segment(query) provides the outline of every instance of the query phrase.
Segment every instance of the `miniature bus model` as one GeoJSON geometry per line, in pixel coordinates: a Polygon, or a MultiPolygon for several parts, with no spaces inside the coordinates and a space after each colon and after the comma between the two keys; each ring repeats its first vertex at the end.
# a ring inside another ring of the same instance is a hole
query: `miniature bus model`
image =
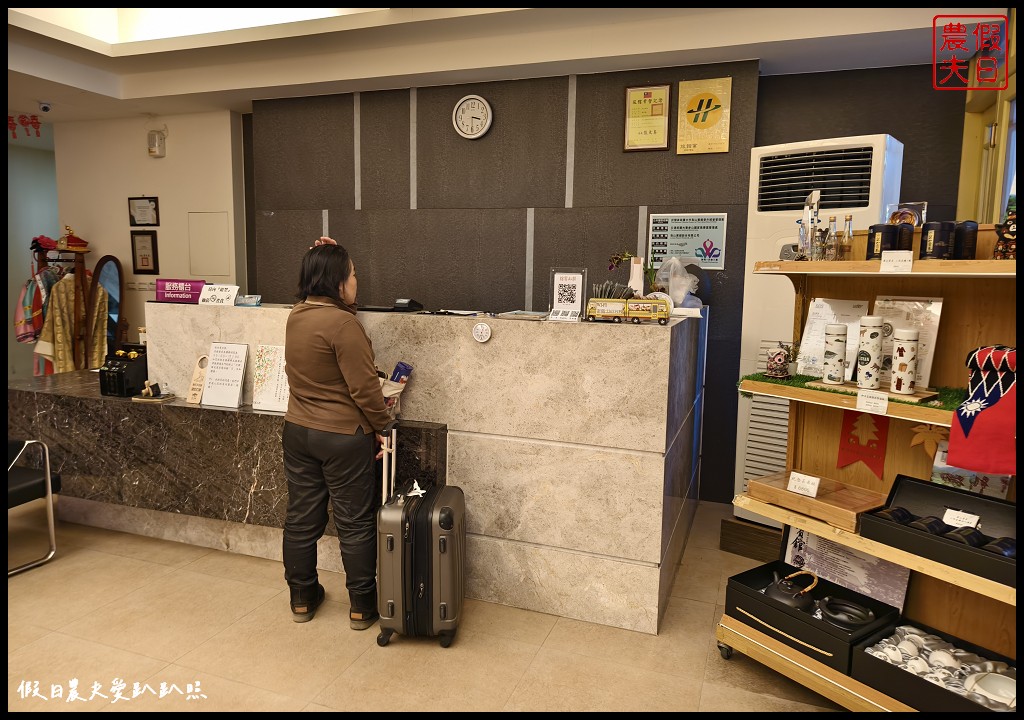
{"type": "Polygon", "coordinates": [[[636,324],[649,320],[655,320],[661,325],[666,325],[671,315],[671,307],[669,302],[662,298],[639,298],[629,299],[596,298],[588,300],[585,316],[588,321],[606,320],[614,322],[621,322],[625,318],[636,324]]]}

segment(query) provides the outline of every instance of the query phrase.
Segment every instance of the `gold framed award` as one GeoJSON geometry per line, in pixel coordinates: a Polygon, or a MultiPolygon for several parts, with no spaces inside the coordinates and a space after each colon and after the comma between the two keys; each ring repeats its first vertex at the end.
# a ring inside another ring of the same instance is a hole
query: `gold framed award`
{"type": "Polygon", "coordinates": [[[668,145],[670,84],[662,85],[631,87],[626,88],[625,128],[624,151],[668,149],[668,145]]]}

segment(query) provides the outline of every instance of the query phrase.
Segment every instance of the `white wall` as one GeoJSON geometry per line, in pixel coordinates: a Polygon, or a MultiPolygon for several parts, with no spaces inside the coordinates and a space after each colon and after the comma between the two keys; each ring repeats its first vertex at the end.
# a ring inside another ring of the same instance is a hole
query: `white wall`
{"type": "Polygon", "coordinates": [[[119,258],[128,284],[124,313],[129,322],[128,340],[135,343],[139,326],[144,325],[146,301],[155,299],[155,289],[132,289],[134,283],[153,284],[157,277],[202,279],[213,282],[245,286],[244,243],[244,196],[241,191],[242,165],[241,119],[236,113],[222,112],[104,121],[57,123],[54,128],[59,226],[70,225],[78,236],[89,242],[88,268],[92,268],[100,257],[109,254],[119,258]],[[191,273],[191,262],[203,258],[190,258],[189,219],[190,212],[226,212],[228,234],[208,250],[212,255],[226,254],[234,260],[226,276],[204,276],[191,273]],[[158,275],[134,275],[132,271],[131,230],[155,230],[158,246],[158,275]],[[128,211],[128,197],[156,197],[159,201],[159,227],[131,228],[128,211]],[[166,157],[153,159],[148,155],[147,132],[166,127],[166,157]]]}
{"type": "MultiPolygon", "coordinates": [[[[18,141],[8,143],[8,334],[8,379],[32,377],[33,344],[16,343],[13,322],[15,309],[21,290],[32,272],[32,255],[30,248],[32,238],[41,234],[56,238],[60,235],[58,219],[55,160],[53,150],[21,146],[18,141]]],[[[42,132],[48,132],[48,128],[44,126],[42,132]]]]}

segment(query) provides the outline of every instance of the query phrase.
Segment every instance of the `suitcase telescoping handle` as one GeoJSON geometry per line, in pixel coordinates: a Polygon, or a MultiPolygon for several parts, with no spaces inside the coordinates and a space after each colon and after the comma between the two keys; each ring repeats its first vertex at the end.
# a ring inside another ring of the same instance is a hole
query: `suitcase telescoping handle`
{"type": "Polygon", "coordinates": [[[383,453],[382,458],[382,505],[384,505],[394,492],[396,473],[396,458],[394,457],[396,445],[398,420],[396,419],[387,424],[381,434],[384,439],[382,446],[383,453]]]}

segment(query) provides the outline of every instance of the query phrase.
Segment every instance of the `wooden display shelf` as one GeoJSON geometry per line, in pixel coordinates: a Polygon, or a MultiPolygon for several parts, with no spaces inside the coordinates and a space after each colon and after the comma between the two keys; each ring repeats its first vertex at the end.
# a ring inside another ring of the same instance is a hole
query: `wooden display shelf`
{"type": "Polygon", "coordinates": [[[914,709],[870,687],[791,648],[777,640],[727,615],[723,615],[716,627],[716,637],[719,642],[789,677],[821,695],[852,711],[914,712],[914,709]]]}
{"type": "MultiPolygon", "coordinates": [[[[893,401],[902,401],[915,404],[932,401],[938,397],[938,391],[925,389],[917,389],[914,393],[909,395],[892,392],[883,387],[876,391],[883,392],[893,401]]],[[[855,382],[847,381],[842,384],[832,384],[821,381],[806,382],[806,387],[834,391],[856,396],[860,389],[855,382]]]]}
{"type": "Polygon", "coordinates": [[[757,500],[747,494],[739,494],[732,501],[735,506],[837,543],[872,555],[959,587],[968,588],[975,592],[1016,607],[1016,588],[940,563],[832,526],[824,522],[776,505],[757,500]]]}
{"type": "Polygon", "coordinates": [[[747,484],[747,494],[757,500],[779,506],[826,522],[831,526],[854,533],[858,531],[860,513],[884,507],[888,497],[884,494],[824,477],[820,478],[817,497],[811,497],[787,490],[789,472],[781,472],[760,478],[751,478],[747,484]]]}
{"type": "Polygon", "coordinates": [[[934,276],[955,278],[956,277],[1016,277],[1016,260],[914,260],[911,273],[880,273],[881,260],[827,261],[756,261],[754,273],[759,274],[850,276],[868,275],[895,278],[910,276],[929,277],[934,276]]]}
{"type": "MultiPolygon", "coordinates": [[[[798,401],[813,404],[845,409],[856,410],[857,402],[857,395],[852,395],[762,381],[743,379],[739,387],[740,391],[798,401]]],[[[953,424],[953,411],[939,408],[896,402],[890,402],[885,416],[949,427],[953,424]]]]}

